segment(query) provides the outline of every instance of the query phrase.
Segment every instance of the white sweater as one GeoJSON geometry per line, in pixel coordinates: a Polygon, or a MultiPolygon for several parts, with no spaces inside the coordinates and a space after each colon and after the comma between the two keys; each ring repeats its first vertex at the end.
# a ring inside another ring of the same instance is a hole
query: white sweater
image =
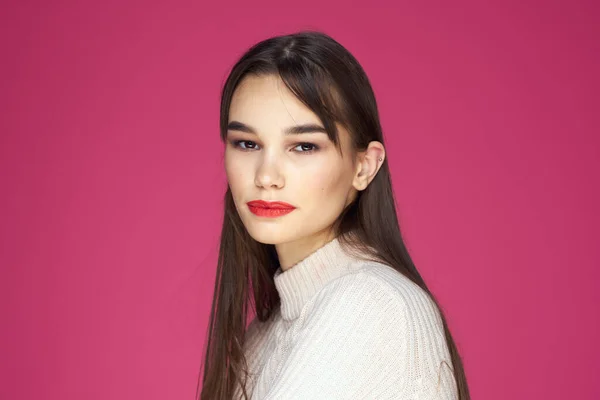
{"type": "MultiPolygon", "coordinates": [[[[281,306],[266,323],[261,323],[255,318],[248,327],[244,349],[250,373],[247,389],[252,400],[325,399],[329,400],[344,399],[454,400],[458,398],[448,348],[445,341],[442,322],[437,308],[422,289],[400,273],[383,264],[358,259],[345,252],[336,238],[286,271],[277,270],[273,278],[281,300],[281,306]]],[[[240,387],[236,386],[235,399],[242,399],[240,387]]]]}

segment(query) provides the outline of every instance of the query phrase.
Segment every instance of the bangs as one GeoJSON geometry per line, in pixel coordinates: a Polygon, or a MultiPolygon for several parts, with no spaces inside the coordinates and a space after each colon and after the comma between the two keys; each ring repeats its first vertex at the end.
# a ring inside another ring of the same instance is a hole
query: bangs
{"type": "Polygon", "coordinates": [[[344,103],[338,93],[335,83],[331,77],[324,73],[324,71],[317,66],[302,59],[289,55],[278,62],[278,72],[280,77],[286,86],[299,100],[319,117],[322,122],[330,140],[335,144],[341,153],[341,146],[338,131],[336,124],[337,122],[346,129],[348,129],[344,103]]]}

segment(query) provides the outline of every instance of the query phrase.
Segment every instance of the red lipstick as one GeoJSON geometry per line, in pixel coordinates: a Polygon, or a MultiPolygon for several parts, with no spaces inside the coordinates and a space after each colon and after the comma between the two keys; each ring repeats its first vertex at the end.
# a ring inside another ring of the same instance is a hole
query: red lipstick
{"type": "Polygon", "coordinates": [[[293,211],[295,207],[287,203],[278,201],[270,202],[265,201],[261,200],[255,200],[247,203],[249,208],[252,213],[258,216],[267,217],[277,217],[288,214],[293,211]]]}

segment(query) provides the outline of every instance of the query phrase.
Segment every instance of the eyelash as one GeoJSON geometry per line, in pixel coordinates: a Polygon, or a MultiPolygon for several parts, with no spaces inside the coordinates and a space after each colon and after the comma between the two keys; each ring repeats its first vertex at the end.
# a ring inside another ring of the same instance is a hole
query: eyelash
{"type": "MultiPolygon", "coordinates": [[[[304,142],[300,142],[302,143],[298,143],[293,147],[304,146],[310,146],[313,148],[310,150],[298,151],[298,153],[306,154],[310,154],[315,152],[319,150],[318,146],[312,143],[304,142]]],[[[231,142],[234,147],[239,149],[242,151],[250,151],[254,149],[248,149],[240,147],[241,142],[242,143],[252,143],[256,145],[256,143],[252,141],[246,140],[235,140],[231,142]]]]}

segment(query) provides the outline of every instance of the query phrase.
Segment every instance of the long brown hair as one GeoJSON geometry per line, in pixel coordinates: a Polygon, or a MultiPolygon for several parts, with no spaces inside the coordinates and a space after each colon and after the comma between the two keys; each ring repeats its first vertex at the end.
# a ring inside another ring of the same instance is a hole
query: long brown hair
{"type": "MultiPolygon", "coordinates": [[[[341,149],[336,123],[342,124],[350,134],[354,153],[366,149],[370,141],[384,142],[375,96],[366,74],[356,59],[340,44],[325,33],[313,31],[303,31],[297,33],[273,37],[255,44],[234,65],[223,87],[221,100],[220,123],[221,139],[225,142],[226,138],[230,103],[235,89],[246,75],[278,75],[293,94],[319,117],[328,133],[329,138],[341,149]]],[[[198,400],[228,400],[232,398],[236,383],[240,384],[246,397],[245,385],[247,366],[243,351],[249,308],[253,307],[258,321],[266,321],[281,304],[272,276],[280,265],[274,246],[260,243],[250,237],[236,210],[229,187],[224,195],[224,214],[214,292],[203,367],[202,388],[198,400]]],[[[344,247],[368,253],[371,258],[380,261],[404,275],[423,289],[435,303],[441,313],[446,341],[449,349],[460,400],[470,400],[463,364],[443,313],[412,261],[401,236],[388,164],[385,161],[372,181],[341,214],[334,225],[334,230],[344,247]]]]}

